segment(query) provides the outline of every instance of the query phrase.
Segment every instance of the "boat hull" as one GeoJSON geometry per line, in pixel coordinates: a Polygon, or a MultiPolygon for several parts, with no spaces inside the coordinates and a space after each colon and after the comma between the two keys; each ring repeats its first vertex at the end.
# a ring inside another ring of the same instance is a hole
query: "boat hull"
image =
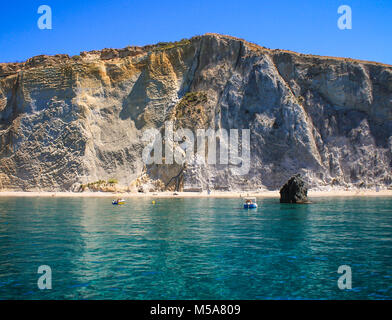
{"type": "Polygon", "coordinates": [[[120,205],[125,204],[125,201],[117,201],[119,202],[115,201],[112,201],[112,204],[115,205],[120,205]]]}
{"type": "Polygon", "coordinates": [[[251,204],[244,204],[244,209],[253,209],[257,208],[257,204],[253,203],[251,204]]]}

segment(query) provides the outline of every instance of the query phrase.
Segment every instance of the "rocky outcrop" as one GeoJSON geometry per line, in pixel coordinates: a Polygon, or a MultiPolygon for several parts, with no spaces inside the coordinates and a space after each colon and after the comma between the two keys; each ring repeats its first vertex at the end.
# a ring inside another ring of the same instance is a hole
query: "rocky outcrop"
{"type": "Polygon", "coordinates": [[[308,202],[307,193],[308,190],[305,183],[301,177],[300,175],[296,175],[292,177],[283,185],[283,186],[280,190],[280,202],[283,203],[306,203],[308,202]]]}
{"type": "Polygon", "coordinates": [[[22,63],[0,64],[0,190],[79,190],[81,186],[100,180],[118,179],[117,188],[134,188],[143,181],[151,191],[156,185],[178,190],[205,189],[246,190],[265,189],[277,189],[295,173],[300,173],[309,187],[322,186],[358,187],[389,186],[392,182],[392,67],[384,64],[346,59],[305,55],[287,51],[267,49],[233,37],[209,34],[173,43],[85,52],[73,57],[63,55],[34,57],[22,63]],[[156,128],[163,132],[164,122],[172,120],[176,127],[185,126],[193,131],[202,127],[217,129],[251,129],[251,165],[248,173],[240,176],[232,175],[233,163],[227,166],[203,164],[195,158],[184,167],[176,164],[145,166],[141,155],[146,144],[141,137],[146,128],[156,128]]]}

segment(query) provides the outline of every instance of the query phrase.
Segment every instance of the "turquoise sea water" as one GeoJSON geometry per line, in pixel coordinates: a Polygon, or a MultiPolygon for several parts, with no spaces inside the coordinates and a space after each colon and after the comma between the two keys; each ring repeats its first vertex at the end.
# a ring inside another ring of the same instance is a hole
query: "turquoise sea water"
{"type": "Polygon", "coordinates": [[[130,199],[125,206],[111,206],[111,199],[93,198],[0,198],[0,299],[392,299],[392,198],[318,198],[313,204],[303,205],[280,204],[277,199],[258,199],[258,210],[243,210],[239,199],[156,199],[156,204],[152,205],[152,199],[130,199]],[[39,290],[36,282],[41,275],[36,272],[41,264],[52,268],[52,290],[39,290]],[[339,265],[349,265],[352,270],[352,290],[340,290],[336,283],[341,275],[337,273],[339,265]]]}

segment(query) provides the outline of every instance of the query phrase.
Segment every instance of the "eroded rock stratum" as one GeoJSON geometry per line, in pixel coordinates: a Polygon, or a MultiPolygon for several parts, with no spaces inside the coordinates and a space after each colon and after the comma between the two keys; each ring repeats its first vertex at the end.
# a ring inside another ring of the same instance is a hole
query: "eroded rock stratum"
{"type": "Polygon", "coordinates": [[[141,47],[84,52],[79,56],[70,57],[63,55],[34,57],[23,63],[0,64],[0,190],[40,190],[53,191],[80,190],[82,186],[97,181],[107,181],[115,179],[118,186],[127,189],[214,189],[248,190],[253,189],[277,189],[293,174],[300,173],[310,187],[321,186],[364,187],[389,186],[392,182],[392,67],[383,64],[345,59],[313,56],[278,50],[271,50],[232,37],[208,34],[177,42],[141,47]],[[175,121],[175,126],[186,126],[193,130],[201,127],[251,129],[251,169],[245,176],[233,176],[227,166],[189,164],[185,168],[176,164],[144,166],[141,156],[145,143],[140,140],[144,129],[153,127],[161,130],[166,120],[175,121]]]}

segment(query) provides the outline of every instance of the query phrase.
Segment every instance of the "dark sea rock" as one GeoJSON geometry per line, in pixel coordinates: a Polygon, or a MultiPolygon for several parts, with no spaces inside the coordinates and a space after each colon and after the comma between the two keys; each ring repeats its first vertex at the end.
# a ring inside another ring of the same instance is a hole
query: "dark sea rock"
{"type": "Polygon", "coordinates": [[[308,190],[305,184],[305,183],[299,174],[297,174],[289,179],[286,183],[280,190],[280,202],[283,203],[308,203],[307,192],[308,190]]]}

